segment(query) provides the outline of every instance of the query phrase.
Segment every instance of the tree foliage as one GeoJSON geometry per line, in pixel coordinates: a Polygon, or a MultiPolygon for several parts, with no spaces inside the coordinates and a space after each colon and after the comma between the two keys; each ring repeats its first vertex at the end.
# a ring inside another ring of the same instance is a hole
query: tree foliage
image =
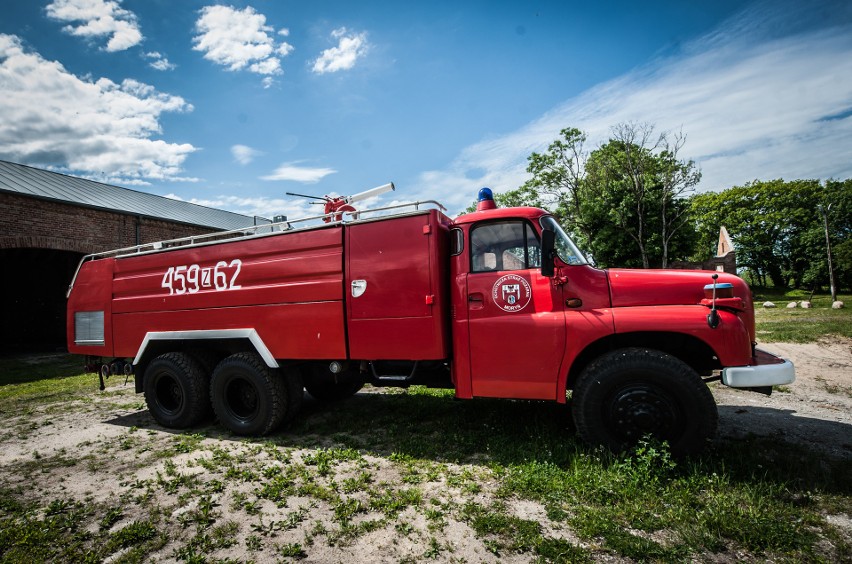
{"type": "Polygon", "coordinates": [[[642,267],[660,266],[664,268],[668,266],[673,250],[676,256],[687,252],[692,242],[691,231],[688,225],[688,204],[682,197],[692,190],[701,177],[693,162],[680,160],[677,155],[686,140],[682,134],[655,133],[651,124],[617,124],[609,142],[592,152],[587,163],[587,179],[589,196],[598,200],[601,211],[607,210],[606,218],[629,240],[619,241],[619,247],[637,250],[642,267]]]}
{"type": "Polygon", "coordinates": [[[692,225],[688,220],[688,205],[683,196],[691,191],[701,177],[693,162],[682,160],[677,156],[685,141],[683,134],[655,133],[653,125],[627,123],[614,126],[609,142],[590,152],[585,151],[586,134],[575,128],[565,128],[544,153],[532,153],[528,159],[528,172],[533,176],[517,190],[501,195],[507,201],[548,208],[602,266],[667,266],[673,258],[682,258],[691,253],[693,236],[692,225]]]}
{"type": "Polygon", "coordinates": [[[532,175],[531,179],[516,190],[507,193],[506,197],[519,199],[529,205],[536,205],[547,208],[555,215],[562,225],[568,226],[574,234],[578,236],[582,244],[589,245],[594,238],[593,221],[590,215],[590,207],[585,180],[585,166],[589,155],[585,150],[586,134],[575,128],[565,128],[560,133],[561,137],[552,142],[545,153],[540,154],[533,152],[528,158],[527,172],[532,175]]]}
{"type": "Polygon", "coordinates": [[[820,182],[816,180],[802,180],[786,181],[779,179],[770,181],[757,181],[718,192],[695,195],[691,199],[691,210],[699,237],[698,256],[706,256],[714,246],[720,225],[725,225],[735,243],[738,264],[746,269],[752,281],[764,286],[771,284],[778,287],[810,288],[828,285],[827,253],[823,212],[827,215],[830,239],[835,254],[834,269],[840,287],[852,288],[852,262],[850,238],[852,231],[852,180],[820,182]]]}

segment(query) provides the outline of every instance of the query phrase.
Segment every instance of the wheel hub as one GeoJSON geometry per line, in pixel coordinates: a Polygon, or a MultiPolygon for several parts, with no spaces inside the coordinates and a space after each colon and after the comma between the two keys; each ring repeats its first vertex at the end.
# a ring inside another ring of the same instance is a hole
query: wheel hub
{"type": "Polygon", "coordinates": [[[235,415],[243,419],[250,418],[256,411],[258,402],[257,391],[251,383],[243,380],[237,380],[228,385],[226,396],[229,407],[235,415]]]}
{"type": "Polygon", "coordinates": [[[178,410],[182,404],[183,398],[183,394],[180,386],[175,379],[167,375],[161,375],[158,379],[155,389],[156,391],[156,401],[166,412],[174,412],[178,410]]]}
{"type": "Polygon", "coordinates": [[[635,439],[647,434],[652,434],[662,438],[667,438],[677,426],[679,417],[675,405],[662,391],[647,385],[636,385],[619,390],[614,396],[609,407],[609,419],[613,424],[616,431],[624,437],[630,439],[635,439]]]}

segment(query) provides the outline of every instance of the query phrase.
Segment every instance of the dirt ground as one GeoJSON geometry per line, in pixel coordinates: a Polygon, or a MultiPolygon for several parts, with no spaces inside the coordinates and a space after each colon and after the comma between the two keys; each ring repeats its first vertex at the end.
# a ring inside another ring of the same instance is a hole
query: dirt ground
{"type": "Polygon", "coordinates": [[[776,437],[780,440],[796,444],[805,444],[834,457],[852,459],[852,340],[811,344],[774,343],[759,345],[762,349],[793,361],[796,368],[796,381],[767,397],[760,394],[733,389],[719,384],[712,385],[712,391],[719,407],[719,436],[735,438],[750,435],[776,437]]]}
{"type": "MultiPolygon", "coordinates": [[[[20,413],[0,413],[0,423],[6,431],[0,438],[0,484],[43,500],[74,498],[96,504],[133,504],[133,496],[145,491],[153,492],[158,510],[170,522],[180,522],[183,515],[198,515],[199,497],[163,494],[172,482],[178,494],[193,475],[210,482],[211,453],[224,452],[244,464],[235,468],[269,470],[283,464],[260,446],[218,435],[215,430],[200,438],[205,449],[164,457],[156,453],[179,444],[180,434],[158,427],[145,410],[143,398],[120,378],[112,378],[106,391],[74,404],[44,404],[20,413]]],[[[751,435],[766,436],[794,444],[806,444],[834,458],[852,459],[852,341],[815,344],[766,344],[761,347],[795,362],[798,380],[769,397],[710,384],[719,407],[719,436],[734,439],[751,435]]],[[[260,514],[234,508],[235,490],[251,494],[251,485],[215,472],[212,476],[230,485],[224,491],[204,493],[218,513],[238,525],[234,545],[218,550],[215,555],[239,560],[272,561],[277,558],[259,547],[249,552],[252,543],[280,551],[281,545],[303,543],[316,531],[333,527],[331,510],[314,499],[290,497],[283,508],[263,499],[256,509],[260,514]],[[260,525],[279,528],[266,536],[260,525]]],[[[397,523],[334,546],[319,542],[309,548],[305,562],[420,561],[436,537],[424,514],[409,507],[398,514],[397,523]]],[[[532,556],[505,554],[498,559],[465,523],[454,521],[444,528],[435,549],[439,562],[527,562],[532,556]]],[[[404,483],[398,466],[384,458],[365,455],[359,461],[337,465],[332,476],[340,485],[368,470],[376,485],[404,483]]],[[[462,500],[483,501],[491,495],[486,489],[470,493],[455,487],[446,476],[426,489],[423,504],[439,509],[462,500]]],[[[488,483],[488,468],[449,464],[444,467],[445,476],[476,475],[480,483],[488,483]]],[[[519,517],[547,522],[543,506],[525,500],[511,510],[519,517]]],[[[177,536],[146,558],[158,561],[176,561],[176,542],[189,542],[177,536]]],[[[578,542],[570,529],[556,530],[547,525],[549,536],[578,542]]],[[[311,449],[294,449],[288,453],[292,462],[304,462],[311,449]]],[[[112,528],[126,526],[140,515],[125,514],[112,528]]],[[[382,517],[368,512],[360,521],[382,517]]],[[[138,498],[151,507],[150,499],[138,498]]]]}

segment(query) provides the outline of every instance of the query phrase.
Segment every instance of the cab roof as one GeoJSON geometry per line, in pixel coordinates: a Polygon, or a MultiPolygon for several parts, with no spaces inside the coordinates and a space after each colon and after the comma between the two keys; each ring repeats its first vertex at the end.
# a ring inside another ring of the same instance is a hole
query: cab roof
{"type": "Polygon", "coordinates": [[[468,224],[485,220],[491,220],[515,218],[523,217],[527,219],[536,220],[545,215],[550,215],[550,213],[542,209],[531,207],[513,207],[509,208],[499,208],[468,213],[455,218],[452,222],[456,225],[468,224]]]}

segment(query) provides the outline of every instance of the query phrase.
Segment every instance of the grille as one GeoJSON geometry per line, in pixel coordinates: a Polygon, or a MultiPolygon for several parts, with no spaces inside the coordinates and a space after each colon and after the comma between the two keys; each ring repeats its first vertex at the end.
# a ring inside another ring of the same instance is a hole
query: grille
{"type": "Polygon", "coordinates": [[[75,344],[80,345],[104,345],[104,311],[90,311],[88,312],[75,312],[75,344]]]}

